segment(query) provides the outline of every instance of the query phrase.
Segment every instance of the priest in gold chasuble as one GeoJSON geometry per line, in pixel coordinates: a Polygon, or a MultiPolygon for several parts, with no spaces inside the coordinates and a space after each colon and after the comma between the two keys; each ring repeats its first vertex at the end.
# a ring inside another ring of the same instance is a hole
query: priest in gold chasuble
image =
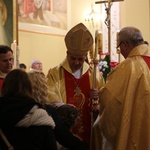
{"type": "Polygon", "coordinates": [[[138,28],[132,27],[125,27],[119,31],[118,41],[121,52],[125,59],[123,62],[122,62],[108,75],[105,87],[100,91],[100,108],[99,123],[99,130],[98,127],[96,132],[101,133],[102,137],[102,143],[100,140],[93,145],[97,145],[93,150],[139,150],[150,150],[150,49],[148,44],[145,44],[141,33],[138,28]]]}

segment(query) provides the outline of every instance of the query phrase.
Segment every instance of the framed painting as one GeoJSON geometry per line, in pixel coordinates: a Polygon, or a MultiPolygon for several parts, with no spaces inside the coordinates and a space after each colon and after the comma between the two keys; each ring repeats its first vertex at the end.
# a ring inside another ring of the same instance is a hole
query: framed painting
{"type": "Polygon", "coordinates": [[[42,33],[49,34],[64,35],[68,29],[69,23],[69,17],[70,9],[69,11],[70,5],[70,0],[18,0],[18,8],[19,6],[18,12],[19,30],[25,31],[42,33]]]}
{"type": "Polygon", "coordinates": [[[17,43],[18,41],[18,34],[17,30],[18,32],[17,10],[17,0],[0,0],[0,44],[2,44],[6,45],[11,46],[11,43],[15,40],[17,43]]]}

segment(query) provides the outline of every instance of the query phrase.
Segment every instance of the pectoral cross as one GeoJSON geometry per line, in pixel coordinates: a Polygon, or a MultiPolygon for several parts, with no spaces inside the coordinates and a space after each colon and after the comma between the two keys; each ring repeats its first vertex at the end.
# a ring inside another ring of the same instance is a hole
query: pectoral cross
{"type": "Polygon", "coordinates": [[[76,94],[76,95],[80,95],[81,94],[81,90],[77,85],[74,91],[76,94]]]}

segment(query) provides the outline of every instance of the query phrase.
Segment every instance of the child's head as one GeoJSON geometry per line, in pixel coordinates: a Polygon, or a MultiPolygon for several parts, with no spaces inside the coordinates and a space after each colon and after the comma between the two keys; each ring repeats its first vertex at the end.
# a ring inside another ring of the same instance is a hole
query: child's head
{"type": "Polygon", "coordinates": [[[71,130],[74,125],[75,125],[77,117],[78,117],[78,112],[77,108],[73,105],[69,104],[64,104],[60,106],[57,108],[58,113],[62,119],[63,123],[65,124],[67,128],[71,130]]]}

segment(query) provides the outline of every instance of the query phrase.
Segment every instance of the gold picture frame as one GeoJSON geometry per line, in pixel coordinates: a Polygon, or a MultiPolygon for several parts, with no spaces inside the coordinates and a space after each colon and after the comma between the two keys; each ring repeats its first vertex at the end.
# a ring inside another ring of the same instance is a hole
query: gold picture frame
{"type": "Polygon", "coordinates": [[[18,44],[18,29],[17,12],[17,0],[0,0],[0,29],[0,44],[11,46],[11,43],[15,40],[18,44]]]}

